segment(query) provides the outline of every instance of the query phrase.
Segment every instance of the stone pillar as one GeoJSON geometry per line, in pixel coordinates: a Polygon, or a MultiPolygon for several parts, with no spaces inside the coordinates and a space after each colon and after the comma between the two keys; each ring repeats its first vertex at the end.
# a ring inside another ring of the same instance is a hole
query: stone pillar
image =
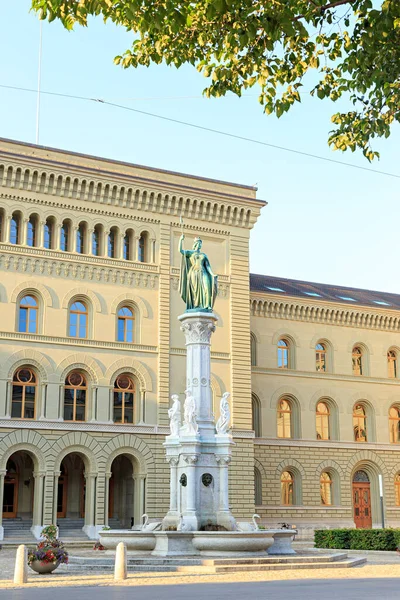
{"type": "Polygon", "coordinates": [[[124,255],[124,241],[125,233],[121,233],[118,235],[116,235],[116,239],[117,245],[115,258],[122,260],[124,259],[123,253],[124,255]]]}
{"type": "Polygon", "coordinates": [[[140,523],[140,518],[145,512],[145,486],[146,474],[136,473],[132,475],[134,482],[134,502],[133,511],[134,523],[136,524],[140,523]]]}
{"type": "Polygon", "coordinates": [[[149,262],[154,263],[155,263],[155,246],[156,240],[153,238],[149,240],[149,250],[148,248],[149,254],[149,262]]]}
{"type": "Polygon", "coordinates": [[[43,248],[44,246],[44,229],[45,221],[39,221],[38,226],[39,227],[38,232],[37,246],[40,248],[43,248]]]}
{"type": "Polygon", "coordinates": [[[2,241],[6,243],[10,243],[10,231],[11,225],[12,215],[8,215],[5,220],[5,229],[3,235],[3,239],[2,241]]]}
{"type": "MultiPolygon", "coordinates": [[[[6,470],[1,470],[0,473],[0,504],[1,508],[3,506],[4,486],[4,479],[6,474],[6,470]]],[[[2,522],[2,509],[0,512],[0,541],[4,539],[4,528],[2,522]]]]}
{"type": "Polygon", "coordinates": [[[61,473],[61,471],[57,471],[59,472],[54,472],[53,477],[53,495],[52,516],[52,524],[57,525],[57,514],[58,492],[58,480],[61,473]]]}
{"type": "Polygon", "coordinates": [[[100,241],[101,239],[100,246],[100,255],[104,257],[108,257],[108,239],[109,231],[104,230],[99,236],[100,241]]]}
{"type": "Polygon", "coordinates": [[[211,343],[211,336],[215,329],[215,324],[218,318],[212,313],[200,312],[187,312],[178,317],[181,323],[181,329],[185,334],[187,353],[186,373],[187,379],[187,386],[191,391],[196,403],[197,421],[201,437],[213,437],[215,433],[215,427],[212,415],[212,396],[210,383],[211,371],[211,353],[210,349],[211,343]]]}
{"type": "Polygon", "coordinates": [[[170,464],[170,512],[178,513],[178,481],[177,472],[178,458],[173,457],[168,459],[168,463],[170,464]]]}
{"type": "Polygon", "coordinates": [[[71,230],[72,239],[70,241],[70,252],[77,252],[77,234],[79,227],[80,226],[71,226],[70,230],[71,230]]]}
{"type": "Polygon", "coordinates": [[[219,482],[219,511],[225,512],[229,512],[229,499],[228,476],[228,466],[231,460],[231,456],[217,456],[216,459],[220,469],[219,482]]]}
{"type": "Polygon", "coordinates": [[[86,473],[84,474],[86,481],[86,490],[85,513],[85,523],[83,529],[90,539],[96,539],[97,535],[95,524],[95,503],[96,481],[97,473],[86,473]]]}
{"type": "MultiPolygon", "coordinates": [[[[43,507],[42,515],[43,525],[45,526],[53,524],[57,524],[53,521],[53,513],[54,491],[54,473],[50,472],[47,472],[44,479],[43,507]]],[[[57,517],[57,505],[56,507],[56,519],[57,517]]]]}
{"type": "Polygon", "coordinates": [[[32,533],[36,539],[40,539],[43,526],[43,505],[44,487],[44,483],[45,473],[37,472],[33,472],[34,482],[34,497],[33,516],[33,520],[31,530],[32,533]]]}
{"type": "Polygon", "coordinates": [[[60,223],[56,223],[54,226],[54,233],[53,248],[56,250],[60,250],[61,238],[61,234],[62,222],[60,223]]]}
{"type": "Polygon", "coordinates": [[[112,472],[107,472],[106,471],[105,476],[104,503],[104,526],[108,527],[109,519],[109,498],[110,480],[112,476],[112,472]]]}
{"type": "Polygon", "coordinates": [[[8,403],[7,393],[8,391],[8,384],[7,380],[0,380],[0,417],[1,419],[5,418],[9,418],[9,415],[7,415],[8,403]]]}
{"type": "Polygon", "coordinates": [[[24,218],[20,220],[22,221],[21,222],[20,239],[18,241],[20,245],[26,245],[27,243],[27,226],[29,219],[24,218]]]}
{"type": "MultiPolygon", "coordinates": [[[[186,475],[187,473],[187,480],[186,503],[186,509],[185,513],[192,513],[195,517],[196,509],[196,494],[197,490],[196,481],[196,471],[195,466],[198,461],[198,455],[193,455],[189,456],[184,456],[184,459],[187,464],[186,475]]],[[[197,520],[196,518],[195,529],[197,529],[197,520]]]]}
{"type": "Polygon", "coordinates": [[[90,409],[89,407],[90,412],[89,419],[90,422],[96,422],[97,420],[97,393],[98,387],[96,386],[92,386],[91,388],[91,392],[90,396],[91,398],[90,409]]]}
{"type": "Polygon", "coordinates": [[[47,384],[41,384],[39,388],[39,392],[38,396],[40,400],[39,405],[39,415],[38,420],[44,420],[46,417],[46,402],[47,384]]]}

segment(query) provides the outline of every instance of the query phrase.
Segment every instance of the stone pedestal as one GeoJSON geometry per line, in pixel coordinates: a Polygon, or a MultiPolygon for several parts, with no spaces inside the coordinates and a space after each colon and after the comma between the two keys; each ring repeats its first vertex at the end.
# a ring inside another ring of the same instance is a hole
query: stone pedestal
{"type": "Polygon", "coordinates": [[[208,524],[221,525],[230,530],[235,529],[235,520],[229,509],[228,488],[228,468],[231,458],[232,437],[230,433],[216,434],[212,410],[212,395],[210,383],[211,370],[210,343],[212,334],[215,330],[216,316],[210,312],[192,312],[188,311],[179,317],[181,328],[185,335],[187,352],[186,385],[195,400],[198,431],[194,434],[184,423],[176,437],[168,436],[165,443],[167,459],[170,465],[170,509],[163,521],[163,530],[177,526],[196,531],[208,524]]]}

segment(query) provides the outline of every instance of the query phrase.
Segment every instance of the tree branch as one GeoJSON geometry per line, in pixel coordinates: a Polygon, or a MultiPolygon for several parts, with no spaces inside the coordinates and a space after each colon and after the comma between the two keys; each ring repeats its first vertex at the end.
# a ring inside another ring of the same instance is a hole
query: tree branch
{"type": "MultiPolygon", "coordinates": [[[[354,0],[335,0],[323,6],[316,6],[316,8],[312,11],[313,13],[318,12],[322,13],[331,8],[334,8],[341,5],[347,4],[351,4],[356,1],[354,0]]],[[[299,15],[292,20],[296,21],[305,18],[305,15],[299,15]]],[[[315,2],[311,1],[313,5],[315,5],[315,2]]]]}

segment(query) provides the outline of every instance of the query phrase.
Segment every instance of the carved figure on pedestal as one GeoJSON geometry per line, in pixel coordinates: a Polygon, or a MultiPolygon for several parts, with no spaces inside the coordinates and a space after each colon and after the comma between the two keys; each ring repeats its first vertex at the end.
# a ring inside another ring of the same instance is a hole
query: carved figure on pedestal
{"type": "Polygon", "coordinates": [[[179,396],[175,394],[170,397],[173,403],[171,407],[168,411],[168,415],[170,419],[170,435],[174,437],[179,437],[179,432],[181,424],[181,404],[179,400],[179,396]]]}
{"type": "Polygon", "coordinates": [[[196,419],[196,407],[195,400],[190,390],[185,390],[186,397],[184,407],[184,427],[186,435],[196,435],[198,432],[198,425],[196,419]]]}
{"type": "Polygon", "coordinates": [[[212,272],[209,260],[206,254],[201,252],[202,240],[196,236],[192,250],[184,250],[183,245],[184,235],[182,234],[179,241],[179,251],[182,255],[179,286],[180,295],[186,304],[186,310],[212,311],[217,294],[218,281],[218,277],[212,272]]]}
{"type": "Polygon", "coordinates": [[[229,428],[230,420],[231,417],[230,408],[228,400],[230,393],[226,391],[221,398],[220,407],[220,416],[216,424],[216,428],[217,434],[226,434],[229,428]]]}

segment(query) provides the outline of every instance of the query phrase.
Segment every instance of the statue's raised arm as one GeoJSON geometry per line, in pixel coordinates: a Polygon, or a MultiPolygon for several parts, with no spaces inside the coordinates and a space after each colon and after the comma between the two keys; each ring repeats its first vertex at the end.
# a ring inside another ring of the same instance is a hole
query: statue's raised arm
{"type": "Polygon", "coordinates": [[[213,272],[207,255],[201,251],[202,245],[202,240],[196,236],[192,250],[184,250],[183,245],[184,235],[181,235],[179,242],[179,251],[182,255],[181,264],[179,290],[182,298],[186,304],[186,310],[201,311],[212,311],[217,294],[218,278],[213,272]]]}

